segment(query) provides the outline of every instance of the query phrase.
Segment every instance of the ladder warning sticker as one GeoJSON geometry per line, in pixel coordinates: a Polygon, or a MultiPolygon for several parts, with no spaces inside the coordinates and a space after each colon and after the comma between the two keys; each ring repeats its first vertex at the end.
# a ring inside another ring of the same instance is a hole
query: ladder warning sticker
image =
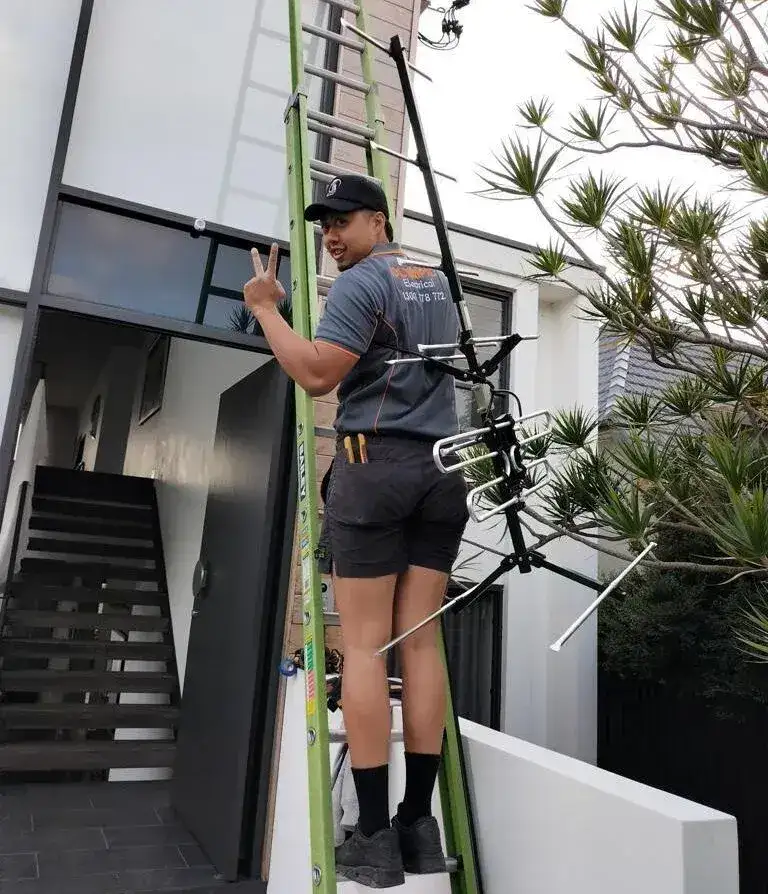
{"type": "Polygon", "coordinates": [[[316,691],[314,661],[314,649],[312,641],[305,641],[305,661],[306,683],[306,709],[308,714],[314,714],[316,709],[315,705],[316,701],[316,691]]]}
{"type": "Polygon", "coordinates": [[[447,301],[448,297],[441,284],[436,278],[432,269],[412,266],[403,266],[399,267],[392,267],[390,271],[395,280],[398,292],[405,301],[422,303],[434,301],[447,301]]]}
{"type": "Polygon", "coordinates": [[[304,500],[307,494],[306,473],[306,469],[305,446],[303,440],[298,447],[298,458],[299,480],[299,499],[304,500]]]}
{"type": "Polygon", "coordinates": [[[311,570],[310,565],[310,559],[309,554],[302,555],[302,590],[306,595],[309,591],[310,583],[310,574],[311,570]]]}

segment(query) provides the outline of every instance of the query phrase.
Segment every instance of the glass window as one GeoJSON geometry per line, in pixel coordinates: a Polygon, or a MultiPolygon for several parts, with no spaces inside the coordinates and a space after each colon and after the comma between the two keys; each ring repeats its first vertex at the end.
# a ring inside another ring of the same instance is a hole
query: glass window
{"type": "Polygon", "coordinates": [[[60,207],[60,215],[48,285],[49,293],[132,309],[144,313],[190,320],[195,320],[210,241],[207,237],[195,238],[182,231],[85,206],[63,203],[60,207]]]}
{"type": "Polygon", "coordinates": [[[203,322],[206,325],[229,330],[235,332],[252,332],[254,320],[243,301],[210,294],[207,300],[205,314],[203,322]]]}
{"type": "MultiPolygon", "coordinates": [[[[228,289],[241,294],[245,284],[253,275],[253,267],[250,249],[239,248],[224,244],[219,244],[211,284],[215,287],[228,289]]],[[[290,281],[291,275],[290,260],[286,252],[280,251],[278,266],[278,278],[286,290],[290,296],[290,281]]],[[[267,263],[269,251],[269,246],[258,246],[263,264],[267,263]]]]}
{"type": "MultiPolygon", "coordinates": [[[[508,334],[505,330],[505,299],[472,294],[469,287],[463,290],[468,307],[474,335],[487,337],[508,334]]],[[[470,430],[481,426],[481,420],[475,410],[471,386],[457,382],[456,395],[457,411],[460,431],[470,430]]],[[[481,363],[493,356],[499,348],[498,343],[485,346],[477,346],[476,353],[481,363]]],[[[507,365],[503,364],[491,378],[491,382],[497,387],[509,388],[508,375],[503,375],[507,365]]],[[[508,404],[504,395],[495,402],[497,412],[503,411],[508,404]]]]}
{"type": "MultiPolygon", "coordinates": [[[[212,286],[229,289],[241,293],[245,284],[253,275],[253,268],[250,250],[223,244],[219,244],[211,282],[212,286]]],[[[263,263],[266,263],[266,255],[262,248],[261,254],[263,263]]]]}

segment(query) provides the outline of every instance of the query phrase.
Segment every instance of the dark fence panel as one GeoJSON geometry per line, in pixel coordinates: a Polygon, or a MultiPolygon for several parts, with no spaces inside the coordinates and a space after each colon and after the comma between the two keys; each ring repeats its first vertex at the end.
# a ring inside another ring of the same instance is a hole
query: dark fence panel
{"type": "Polygon", "coordinates": [[[446,613],[443,628],[454,702],[456,711],[459,716],[495,729],[500,729],[501,699],[501,641],[503,602],[503,592],[501,587],[493,587],[489,593],[473,605],[458,614],[446,613]]]}
{"type": "MultiPolygon", "coordinates": [[[[468,608],[456,614],[448,612],[443,616],[443,631],[455,710],[458,716],[495,729],[500,729],[501,709],[503,594],[503,587],[493,586],[486,595],[468,608]]],[[[395,649],[389,665],[389,674],[400,677],[399,657],[395,649]]],[[[454,598],[462,590],[451,586],[448,591],[449,598],[454,598]]]]}
{"type": "Polygon", "coordinates": [[[754,703],[724,698],[713,703],[687,695],[677,695],[662,685],[642,683],[601,674],[599,680],[598,764],[602,768],[735,816],[738,822],[741,894],[768,894],[768,714],[768,710],[754,703]]]}

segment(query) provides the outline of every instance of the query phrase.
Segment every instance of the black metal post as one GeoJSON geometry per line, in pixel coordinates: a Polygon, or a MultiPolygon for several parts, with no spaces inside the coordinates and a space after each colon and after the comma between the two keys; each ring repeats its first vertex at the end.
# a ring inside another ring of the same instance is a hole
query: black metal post
{"type": "Polygon", "coordinates": [[[540,554],[532,551],[529,555],[531,564],[536,567],[543,568],[595,591],[598,592],[604,589],[604,585],[598,581],[574,571],[555,564],[547,560],[540,554]]]}
{"type": "Polygon", "coordinates": [[[442,208],[418,110],[406,62],[405,52],[399,37],[395,34],[390,43],[390,54],[395,62],[400,80],[405,104],[417,150],[417,164],[422,173],[429,200],[442,258],[442,269],[447,279],[452,297],[457,307],[461,327],[460,346],[468,361],[470,370],[478,372],[479,366],[472,341],[473,335],[471,323],[464,299],[463,292],[449,240],[446,220],[442,208]]]}
{"type": "Polygon", "coordinates": [[[6,575],[5,587],[2,602],[0,606],[0,637],[2,633],[11,587],[15,572],[15,568],[21,534],[29,484],[27,480],[20,485],[14,529],[9,558],[9,563],[6,575]]]}
{"type": "Polygon", "coordinates": [[[448,609],[451,613],[456,614],[470,607],[487,593],[498,578],[518,564],[518,557],[511,555],[502,559],[496,569],[484,578],[481,582],[476,585],[472,594],[471,598],[456,597],[448,609]]]}

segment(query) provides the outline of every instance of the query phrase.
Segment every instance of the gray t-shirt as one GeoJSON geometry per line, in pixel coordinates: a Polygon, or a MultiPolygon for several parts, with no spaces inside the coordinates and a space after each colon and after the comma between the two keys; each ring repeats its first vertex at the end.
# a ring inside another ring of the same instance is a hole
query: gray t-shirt
{"type": "MultiPolygon", "coordinates": [[[[386,360],[409,356],[408,351],[416,352],[419,344],[445,344],[458,342],[458,317],[444,274],[408,259],[397,244],[382,244],[376,246],[370,255],[338,276],[329,291],[325,311],[317,328],[316,339],[333,344],[359,357],[358,362],[341,382],[338,390],[339,404],[335,425],[337,432],[401,435],[433,440],[458,432],[454,378],[436,369],[427,370],[422,362],[387,365],[386,360]]],[[[437,353],[454,354],[451,349],[437,353]]]]}

